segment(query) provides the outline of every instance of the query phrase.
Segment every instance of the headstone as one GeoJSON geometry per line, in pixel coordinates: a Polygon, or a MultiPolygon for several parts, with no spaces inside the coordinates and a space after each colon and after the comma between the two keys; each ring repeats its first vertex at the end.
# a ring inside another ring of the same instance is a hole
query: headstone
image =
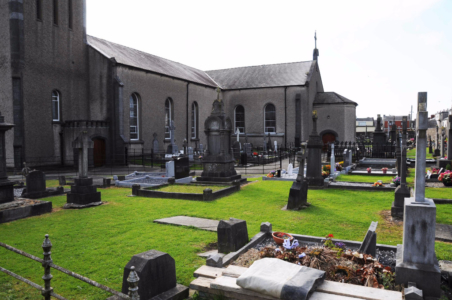
{"type": "Polygon", "coordinates": [[[267,232],[272,233],[272,224],[269,222],[263,222],[262,224],[261,222],[260,231],[263,232],[267,232]]]}
{"type": "Polygon", "coordinates": [[[72,145],[74,149],[78,150],[79,176],[74,179],[74,185],[71,186],[71,191],[67,195],[67,204],[63,207],[67,208],[76,207],[81,208],[93,205],[101,204],[101,194],[93,184],[93,179],[88,176],[88,149],[92,148],[94,147],[94,143],[89,137],[86,131],[82,131],[72,145]]]}
{"type": "Polygon", "coordinates": [[[189,161],[188,157],[180,157],[172,159],[174,160],[174,175],[175,179],[179,179],[183,178],[188,177],[190,172],[189,161]]]}
{"type": "Polygon", "coordinates": [[[410,198],[411,194],[410,188],[407,186],[406,181],[407,166],[406,165],[406,154],[407,124],[407,118],[405,115],[402,119],[402,125],[403,131],[399,146],[400,150],[400,166],[399,168],[401,181],[400,185],[396,188],[395,192],[394,201],[391,208],[391,213],[392,217],[397,217],[402,218],[403,216],[405,198],[410,198]]]}
{"type": "Polygon", "coordinates": [[[343,160],[344,162],[343,167],[345,168],[349,166],[350,164],[350,162],[348,156],[348,149],[344,149],[343,156],[343,160]]]}
{"type": "Polygon", "coordinates": [[[173,298],[158,298],[161,299],[183,299],[188,298],[189,291],[187,287],[177,284],[175,261],[169,254],[155,250],[151,250],[133,256],[131,260],[127,264],[124,269],[122,289],[122,293],[128,294],[128,288],[129,286],[127,281],[131,268],[133,265],[139,278],[138,289],[140,299],[150,299],[163,293],[174,294],[173,298]]]}
{"type": "Polygon", "coordinates": [[[372,255],[374,258],[376,255],[376,246],[377,236],[376,232],[375,232],[377,228],[378,222],[371,222],[371,224],[361,245],[358,251],[358,252],[372,255]]]}
{"type": "Polygon", "coordinates": [[[174,124],[174,121],[172,120],[169,127],[170,133],[170,145],[168,145],[167,152],[167,154],[178,154],[179,152],[177,145],[175,143],[175,139],[174,141],[175,135],[175,130],[176,128],[174,124]]]}
{"type": "Polygon", "coordinates": [[[447,141],[447,156],[448,160],[452,160],[452,114],[448,116],[447,129],[446,127],[447,141]]]}
{"type": "Polygon", "coordinates": [[[230,118],[225,115],[224,108],[224,103],[220,98],[221,89],[217,88],[218,97],[213,103],[211,114],[204,123],[205,125],[205,132],[207,140],[207,151],[202,161],[203,167],[203,171],[200,177],[195,178],[200,182],[231,182],[238,179],[241,179],[241,175],[238,175],[235,169],[235,162],[231,148],[231,138],[232,123],[230,118]]]}
{"type": "Polygon", "coordinates": [[[59,176],[59,185],[62,186],[67,185],[66,177],[64,176],[59,176]]]}
{"type": "Polygon", "coordinates": [[[103,178],[103,187],[106,188],[111,186],[111,179],[109,178],[103,178]]]}
{"type": "Polygon", "coordinates": [[[240,131],[237,127],[236,134],[236,136],[237,140],[236,140],[240,145],[240,131]]]}
{"type": "Polygon", "coordinates": [[[323,143],[321,138],[317,131],[317,113],[314,109],[312,117],[313,121],[313,130],[309,137],[309,140],[307,145],[308,151],[307,178],[309,186],[324,186],[324,179],[322,175],[321,152],[323,147],[323,143]]]}
{"type": "Polygon", "coordinates": [[[274,142],[274,151],[277,152],[278,150],[278,145],[276,139],[274,142]]]}
{"type": "Polygon", "coordinates": [[[242,166],[246,166],[248,163],[248,157],[246,153],[241,153],[240,159],[240,163],[242,166]]]}
{"type": "Polygon", "coordinates": [[[270,133],[268,133],[267,146],[267,151],[270,151],[268,152],[272,151],[273,146],[271,141],[271,137],[270,133]]]}
{"type": "Polygon", "coordinates": [[[199,150],[201,155],[204,155],[204,145],[202,144],[199,145],[199,150]]]}
{"type": "Polygon", "coordinates": [[[289,176],[292,176],[293,174],[293,167],[292,163],[289,163],[287,172],[289,176]]]}
{"type": "Polygon", "coordinates": [[[334,143],[331,143],[331,154],[330,159],[331,175],[333,175],[336,170],[335,156],[334,143]]]}
{"type": "Polygon", "coordinates": [[[397,249],[396,272],[396,284],[402,284],[406,285],[409,282],[415,282],[418,288],[422,290],[425,297],[435,297],[439,298],[441,293],[440,285],[441,281],[441,274],[436,257],[435,250],[436,207],[432,199],[425,199],[425,173],[427,140],[426,133],[428,126],[427,97],[427,93],[419,93],[418,97],[417,122],[416,162],[415,167],[416,171],[415,176],[415,197],[405,199],[403,234],[403,245],[398,245],[397,249]]]}
{"type": "Polygon", "coordinates": [[[159,151],[159,143],[157,139],[157,135],[158,137],[157,133],[154,133],[153,136],[153,151],[154,153],[158,153],[159,151]]]}
{"type": "Polygon", "coordinates": [[[46,193],[46,176],[42,171],[34,170],[29,173],[26,178],[26,197],[31,198],[38,198],[43,197],[46,193]]]}
{"type": "Polygon", "coordinates": [[[432,142],[431,135],[429,138],[429,154],[432,154],[433,153],[432,142]]]}
{"type": "Polygon", "coordinates": [[[382,129],[381,127],[381,123],[382,119],[380,115],[377,116],[377,121],[375,131],[373,135],[372,146],[372,157],[376,158],[381,157],[383,157],[384,153],[384,146],[386,142],[386,135],[382,129]]]}
{"type": "Polygon", "coordinates": [[[194,154],[193,154],[194,152],[192,147],[188,147],[188,157],[190,161],[193,161],[194,159],[194,154]]]}
{"type": "Polygon", "coordinates": [[[436,126],[436,149],[434,151],[433,156],[436,157],[440,156],[441,152],[440,154],[440,148],[439,150],[440,145],[439,136],[439,128],[440,127],[436,126]]]}
{"type": "Polygon", "coordinates": [[[167,161],[166,164],[166,177],[175,177],[175,165],[174,161],[167,161]]]}
{"type": "Polygon", "coordinates": [[[245,152],[248,157],[251,157],[252,155],[252,147],[250,143],[245,143],[244,146],[245,152]]]}
{"type": "Polygon", "coordinates": [[[230,220],[221,220],[218,225],[217,229],[218,243],[218,252],[226,254],[230,252],[234,252],[238,250],[248,243],[248,234],[247,230],[246,221],[233,218],[228,219],[230,220]]]}
{"type": "Polygon", "coordinates": [[[308,183],[304,176],[304,169],[305,161],[307,157],[306,144],[302,142],[301,149],[297,154],[297,159],[299,163],[299,170],[297,178],[290,189],[287,207],[288,210],[298,210],[306,206],[307,206],[308,183]]]}
{"type": "Polygon", "coordinates": [[[13,187],[15,183],[8,180],[7,172],[6,167],[6,154],[5,133],[15,126],[13,124],[5,123],[4,118],[0,112],[0,204],[14,201],[14,189],[13,187]]]}

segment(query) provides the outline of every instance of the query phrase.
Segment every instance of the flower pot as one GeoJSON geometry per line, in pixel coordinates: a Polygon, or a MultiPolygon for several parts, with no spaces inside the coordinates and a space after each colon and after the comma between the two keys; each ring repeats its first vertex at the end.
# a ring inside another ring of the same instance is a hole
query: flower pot
{"type": "Polygon", "coordinates": [[[371,170],[369,170],[366,172],[370,174],[371,172],[371,170]]]}
{"type": "Polygon", "coordinates": [[[448,182],[443,182],[443,185],[449,187],[451,187],[452,186],[452,182],[446,183],[448,182]]]}
{"type": "Polygon", "coordinates": [[[383,174],[386,174],[387,172],[387,170],[383,170],[383,174]]]}
{"type": "Polygon", "coordinates": [[[289,240],[292,242],[294,238],[289,234],[281,232],[274,232],[273,231],[272,236],[276,244],[281,245],[283,244],[284,240],[285,239],[281,236],[285,236],[291,239],[289,240]]]}

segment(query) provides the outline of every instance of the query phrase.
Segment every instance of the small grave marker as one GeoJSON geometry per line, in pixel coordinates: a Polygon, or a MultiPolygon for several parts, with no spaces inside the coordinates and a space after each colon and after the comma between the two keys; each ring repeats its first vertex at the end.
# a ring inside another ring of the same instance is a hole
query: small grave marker
{"type": "Polygon", "coordinates": [[[358,251],[367,254],[369,254],[375,257],[376,253],[376,246],[377,236],[376,232],[375,232],[377,228],[378,222],[371,222],[371,224],[361,245],[361,246],[358,251]]]}

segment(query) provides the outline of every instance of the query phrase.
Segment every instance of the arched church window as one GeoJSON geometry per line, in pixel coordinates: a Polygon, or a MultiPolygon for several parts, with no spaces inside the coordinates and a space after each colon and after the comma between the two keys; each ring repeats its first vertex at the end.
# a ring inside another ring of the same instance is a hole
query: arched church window
{"type": "Polygon", "coordinates": [[[191,138],[194,139],[198,138],[198,106],[197,102],[193,102],[192,104],[191,121],[191,138]]]}
{"type": "Polygon", "coordinates": [[[245,111],[243,106],[242,105],[238,105],[235,109],[234,119],[235,121],[235,125],[234,134],[239,128],[240,133],[244,133],[245,131],[245,111]]]}
{"type": "Polygon", "coordinates": [[[136,93],[132,93],[129,99],[130,105],[130,116],[129,121],[130,127],[130,140],[138,140],[140,131],[139,124],[139,97],[136,93]]]}
{"type": "Polygon", "coordinates": [[[52,120],[58,122],[56,121],[60,121],[60,94],[58,91],[54,90],[53,92],[52,90],[52,120]]]}
{"type": "Polygon", "coordinates": [[[41,21],[42,19],[42,0],[36,0],[36,16],[37,20],[41,21]]]}
{"type": "Polygon", "coordinates": [[[173,119],[173,105],[172,100],[171,98],[167,98],[165,102],[165,139],[170,139],[171,137],[171,132],[169,128],[173,119]]]}
{"type": "Polygon", "coordinates": [[[58,0],[53,0],[53,21],[54,25],[58,25],[59,23],[59,17],[58,0]]]}
{"type": "Polygon", "coordinates": [[[269,133],[276,132],[276,110],[274,105],[272,104],[267,104],[265,108],[265,112],[264,114],[265,120],[264,118],[265,133],[269,133]]]}

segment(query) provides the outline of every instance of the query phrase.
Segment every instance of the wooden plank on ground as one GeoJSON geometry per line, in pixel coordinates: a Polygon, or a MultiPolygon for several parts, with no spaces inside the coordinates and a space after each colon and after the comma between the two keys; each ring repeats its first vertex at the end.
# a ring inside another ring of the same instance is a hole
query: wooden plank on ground
{"type": "Polygon", "coordinates": [[[402,300],[402,292],[379,289],[350,284],[330,281],[325,281],[317,289],[317,291],[331,294],[347,296],[355,297],[359,297],[359,299],[374,300],[402,300]]]}
{"type": "Polygon", "coordinates": [[[203,265],[194,272],[194,276],[195,278],[202,277],[212,278],[214,279],[222,275],[223,271],[227,270],[223,268],[210,267],[210,266],[203,265]]]}

